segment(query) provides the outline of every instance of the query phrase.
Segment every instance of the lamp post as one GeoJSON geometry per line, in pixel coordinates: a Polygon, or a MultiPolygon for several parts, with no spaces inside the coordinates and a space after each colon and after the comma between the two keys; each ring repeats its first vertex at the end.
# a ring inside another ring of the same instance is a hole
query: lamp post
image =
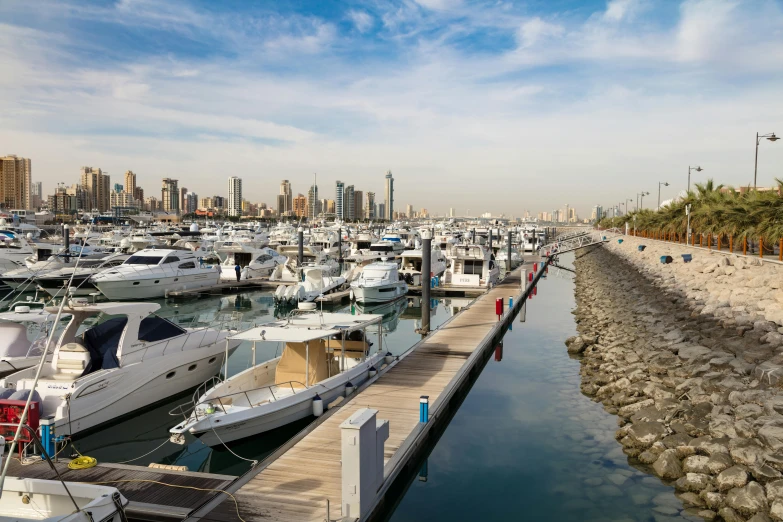
{"type": "Polygon", "coordinates": [[[630,205],[629,205],[633,200],[630,198],[628,198],[624,201],[626,201],[626,211],[629,212],[630,205]]]}
{"type": "Polygon", "coordinates": [[[643,209],[643,197],[650,194],[648,193],[650,192],[644,192],[640,193],[640,209],[643,209]]]}
{"type": "Polygon", "coordinates": [[[660,198],[661,190],[661,185],[669,187],[669,183],[667,182],[659,182],[658,185],[658,205],[657,209],[660,210],[660,204],[661,196],[660,198]]]}
{"type": "Polygon", "coordinates": [[[691,204],[687,204],[686,207],[687,224],[686,237],[686,244],[689,244],[690,242],[691,231],[690,226],[690,216],[691,204]]]}
{"type": "Polygon", "coordinates": [[[768,134],[760,135],[758,132],[756,135],[755,162],[754,171],[754,191],[757,186],[757,175],[758,155],[758,151],[761,138],[765,138],[773,143],[781,138],[776,136],[774,132],[768,134]]]}
{"type": "Polygon", "coordinates": [[[688,194],[690,191],[690,184],[691,170],[695,170],[700,173],[703,169],[699,166],[693,167],[689,166],[688,169],[688,194]]]}

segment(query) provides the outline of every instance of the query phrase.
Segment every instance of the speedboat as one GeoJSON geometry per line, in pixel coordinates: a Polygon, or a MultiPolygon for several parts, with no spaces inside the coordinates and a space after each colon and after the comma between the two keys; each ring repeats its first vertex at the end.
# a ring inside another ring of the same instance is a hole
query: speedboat
{"type": "MultiPolygon", "coordinates": [[[[43,302],[28,301],[15,303],[10,306],[11,311],[0,313],[0,378],[37,364],[45,350],[47,338],[56,316],[43,309],[43,302]]],[[[64,317],[69,317],[66,313],[64,317]]]]}
{"type": "Polygon", "coordinates": [[[257,435],[302,419],[321,414],[332,405],[336,406],[346,396],[370,378],[385,361],[385,355],[382,351],[381,314],[352,315],[344,313],[297,312],[286,318],[259,326],[230,337],[233,341],[252,341],[254,357],[256,343],[269,342],[284,346],[281,355],[263,363],[254,365],[250,368],[210,387],[203,395],[194,396],[193,400],[172,410],[172,415],[182,415],[185,419],[170,430],[172,441],[184,443],[184,434],[189,433],[197,437],[205,444],[211,446],[257,435]],[[366,328],[377,324],[379,341],[378,351],[370,354],[370,344],[366,339],[366,328]]]}
{"type": "Polygon", "coordinates": [[[358,279],[351,283],[351,294],[354,300],[360,303],[383,303],[395,300],[407,294],[408,288],[405,280],[398,270],[396,262],[381,261],[369,264],[364,267],[358,279]]]}
{"type": "MultiPolygon", "coordinates": [[[[160,308],[159,304],[118,302],[90,304],[83,298],[70,300],[62,311],[73,316],[54,345],[51,362],[44,365],[37,387],[33,390],[37,366],[13,373],[0,381],[0,394],[14,389],[14,398],[21,400],[24,390],[41,404],[41,417],[52,419],[58,435],[73,435],[92,429],[194,387],[217,373],[222,363],[239,343],[226,340],[227,333],[208,326],[196,329],[186,329],[153,314],[160,308]]],[[[56,313],[58,308],[46,308],[47,313],[56,313]]]]}
{"type": "MultiPolygon", "coordinates": [[[[402,253],[401,260],[401,268],[400,272],[408,284],[415,286],[421,286],[422,282],[422,249],[407,250],[402,253]]],[[[441,276],[445,271],[447,267],[447,260],[439,246],[432,244],[430,260],[431,266],[430,271],[432,276],[441,276]]]]}
{"type": "Polygon", "coordinates": [[[3,485],[3,494],[0,498],[0,522],[31,522],[35,521],[52,522],[123,522],[127,520],[124,510],[129,501],[113,487],[83,483],[31,478],[7,477],[3,485]]]}
{"type": "Polygon", "coordinates": [[[155,249],[145,249],[135,253],[119,266],[101,271],[90,279],[98,290],[111,300],[148,299],[164,297],[171,291],[195,290],[216,285],[220,276],[220,269],[216,266],[202,264],[194,252],[187,250],[155,249]]]}
{"type": "Polygon", "coordinates": [[[278,265],[284,265],[289,259],[271,248],[266,247],[261,249],[245,247],[236,251],[217,251],[221,254],[226,253],[226,258],[222,263],[221,280],[235,281],[235,271],[234,267],[238,264],[242,267],[242,278],[245,279],[267,276],[271,275],[278,265]]]}
{"type": "Polygon", "coordinates": [[[328,275],[320,266],[314,266],[310,267],[303,267],[304,280],[300,283],[287,286],[282,285],[278,286],[273,297],[276,303],[282,303],[295,304],[301,302],[311,302],[321,295],[327,294],[337,290],[345,284],[345,278],[338,276],[334,276],[328,275]]]}

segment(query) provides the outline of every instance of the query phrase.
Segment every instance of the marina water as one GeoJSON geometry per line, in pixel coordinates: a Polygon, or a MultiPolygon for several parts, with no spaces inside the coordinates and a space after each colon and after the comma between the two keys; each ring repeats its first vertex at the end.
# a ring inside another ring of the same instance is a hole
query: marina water
{"type": "MultiPolygon", "coordinates": [[[[687,519],[676,514],[683,508],[672,488],[664,485],[656,478],[631,466],[613,436],[617,426],[616,417],[580,393],[579,361],[569,358],[564,345],[565,339],[577,332],[571,312],[575,305],[572,273],[550,267],[548,278],[539,282],[537,295],[527,303],[526,323],[514,322],[513,329],[504,335],[502,362],[491,358],[426,462],[426,472],[415,479],[391,518],[392,522],[435,522],[461,520],[502,521],[514,520],[659,522],[687,519]]],[[[574,255],[564,255],[560,262],[570,267],[574,255]]]]}

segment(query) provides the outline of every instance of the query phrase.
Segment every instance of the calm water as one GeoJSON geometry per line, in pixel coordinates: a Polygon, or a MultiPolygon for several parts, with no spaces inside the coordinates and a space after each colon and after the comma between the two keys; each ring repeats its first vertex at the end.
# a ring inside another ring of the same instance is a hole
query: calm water
{"type": "MultiPolygon", "coordinates": [[[[235,475],[239,475],[249,469],[251,463],[242,459],[261,460],[308,424],[308,420],[247,440],[228,444],[234,455],[224,447],[212,449],[190,436],[184,446],[168,442],[168,430],[182,418],[168,415],[171,409],[190,400],[192,392],[169,400],[159,406],[76,441],[76,446],[81,453],[96,458],[100,461],[120,463],[134,459],[131,464],[145,466],[151,463],[186,465],[189,470],[235,475]]],[[[271,291],[255,291],[236,295],[184,301],[158,300],[162,307],[158,314],[184,326],[209,324],[217,319],[237,318],[243,328],[272,320],[282,313],[274,308],[271,291]]],[[[399,355],[421,338],[415,332],[421,315],[420,298],[410,297],[388,305],[353,308],[349,305],[334,307],[328,311],[383,314],[383,349],[399,355]]],[[[432,300],[433,309],[432,324],[439,325],[469,303],[469,299],[432,300]]],[[[251,343],[244,343],[229,358],[229,375],[233,375],[247,368],[252,362],[251,343]]],[[[257,362],[261,362],[275,357],[278,346],[274,343],[258,343],[256,351],[257,362]]],[[[378,346],[377,326],[368,332],[368,339],[378,346]]]]}
{"type": "Polygon", "coordinates": [[[617,427],[616,418],[579,392],[579,362],[568,357],[563,340],[576,333],[571,311],[575,307],[571,273],[550,269],[549,278],[540,282],[538,295],[529,302],[524,325],[517,320],[505,337],[502,361],[490,360],[427,461],[427,481],[415,480],[390,519],[395,522],[475,520],[488,521],[530,520],[573,521],[647,521],[684,520],[676,514],[683,508],[671,489],[653,477],[631,467],[613,435],[617,427]]]}

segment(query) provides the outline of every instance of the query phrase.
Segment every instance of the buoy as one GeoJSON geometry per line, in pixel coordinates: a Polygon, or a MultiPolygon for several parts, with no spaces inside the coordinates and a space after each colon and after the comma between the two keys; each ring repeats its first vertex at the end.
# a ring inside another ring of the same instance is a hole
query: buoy
{"type": "Polygon", "coordinates": [[[385,360],[386,364],[390,364],[394,359],[394,358],[391,352],[386,352],[385,356],[385,360]]]}
{"type": "Polygon", "coordinates": [[[317,304],[314,302],[308,302],[302,301],[297,304],[298,309],[303,310],[314,310],[317,308],[317,304]]]}
{"type": "Polygon", "coordinates": [[[346,383],[345,388],[345,393],[346,397],[350,395],[354,392],[354,387],[350,381],[346,383]]]}
{"type": "Polygon", "coordinates": [[[376,376],[377,374],[377,370],[373,367],[371,367],[369,371],[369,377],[371,378],[376,376]]]}
{"type": "Polygon", "coordinates": [[[319,417],[323,414],[324,410],[323,401],[317,393],[313,400],[313,414],[315,417],[319,417]]]}

